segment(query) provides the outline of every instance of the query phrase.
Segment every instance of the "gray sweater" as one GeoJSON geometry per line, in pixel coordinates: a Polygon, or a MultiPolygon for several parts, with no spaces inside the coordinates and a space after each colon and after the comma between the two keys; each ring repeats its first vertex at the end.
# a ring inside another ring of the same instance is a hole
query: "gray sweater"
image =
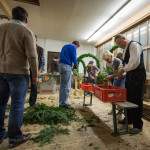
{"type": "Polygon", "coordinates": [[[119,58],[113,57],[112,59],[112,63],[106,63],[106,66],[111,66],[113,70],[117,70],[119,66],[122,62],[119,58]]]}
{"type": "Polygon", "coordinates": [[[6,23],[4,24],[0,24],[0,73],[18,74],[22,74],[24,75],[29,74],[29,65],[30,65],[32,72],[33,79],[37,77],[38,69],[38,61],[37,57],[36,46],[35,37],[31,31],[24,26],[19,24],[11,23],[6,23]]]}

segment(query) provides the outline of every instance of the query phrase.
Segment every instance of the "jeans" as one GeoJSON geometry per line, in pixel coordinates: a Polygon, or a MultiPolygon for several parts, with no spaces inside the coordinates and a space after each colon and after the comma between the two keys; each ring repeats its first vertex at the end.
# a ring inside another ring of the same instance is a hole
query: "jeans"
{"type": "Polygon", "coordinates": [[[37,90],[38,82],[37,84],[33,84],[32,81],[32,73],[30,69],[30,73],[31,85],[31,90],[30,94],[29,101],[30,106],[32,106],[36,104],[37,94],[37,90]]]}
{"type": "Polygon", "coordinates": [[[121,79],[114,78],[113,85],[113,86],[122,87],[120,88],[125,88],[125,78],[121,78],[121,79]]]}
{"type": "Polygon", "coordinates": [[[12,74],[0,73],[0,138],[2,138],[5,134],[6,129],[4,127],[4,123],[5,113],[7,105],[9,98],[10,95],[11,97],[11,106],[9,115],[8,130],[9,143],[10,143],[19,139],[22,138],[22,133],[21,129],[22,123],[23,118],[24,106],[25,101],[28,88],[29,76],[27,75],[18,75],[12,74]]]}
{"type": "Polygon", "coordinates": [[[71,84],[71,80],[72,72],[71,66],[66,64],[60,63],[59,66],[60,78],[60,82],[59,97],[59,106],[69,105],[68,104],[68,100],[69,92],[71,84]]]}

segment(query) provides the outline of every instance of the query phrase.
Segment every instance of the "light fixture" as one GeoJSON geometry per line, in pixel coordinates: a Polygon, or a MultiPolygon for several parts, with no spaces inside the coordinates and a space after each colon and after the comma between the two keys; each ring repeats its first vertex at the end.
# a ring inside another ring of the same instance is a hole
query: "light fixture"
{"type": "Polygon", "coordinates": [[[87,40],[89,42],[94,40],[96,36],[97,38],[97,35],[102,34],[109,26],[109,24],[108,24],[110,21],[114,23],[113,24],[117,23],[118,19],[119,18],[114,18],[116,14],[118,14],[120,11],[121,10],[132,0],[129,0],[125,2],[113,15],[100,26],[87,40]]]}
{"type": "Polygon", "coordinates": [[[141,1],[133,0],[129,0],[131,1],[127,1],[122,7],[118,9],[118,11],[111,16],[108,20],[93,33],[87,40],[89,42],[99,40],[97,39],[101,37],[101,36],[106,34],[111,30],[117,26],[115,25],[119,25],[120,21],[121,20],[125,18],[126,16],[127,18],[127,15],[135,13],[134,10],[139,9],[141,5],[148,3],[148,0],[141,1]]]}

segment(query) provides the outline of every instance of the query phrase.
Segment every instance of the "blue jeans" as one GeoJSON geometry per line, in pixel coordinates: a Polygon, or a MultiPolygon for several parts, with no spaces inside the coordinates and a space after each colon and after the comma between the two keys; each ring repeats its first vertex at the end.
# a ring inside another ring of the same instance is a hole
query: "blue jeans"
{"type": "Polygon", "coordinates": [[[32,73],[30,69],[30,73],[31,85],[31,90],[30,94],[29,101],[30,106],[32,106],[36,104],[37,95],[37,91],[38,83],[37,84],[33,84],[32,81],[32,73]]]}
{"type": "Polygon", "coordinates": [[[60,63],[59,66],[60,78],[60,82],[59,97],[59,105],[61,106],[68,105],[68,100],[69,92],[71,84],[71,80],[72,72],[71,66],[66,64],[60,63]]]}
{"type": "Polygon", "coordinates": [[[120,88],[125,88],[125,78],[121,78],[121,79],[114,78],[113,85],[113,86],[122,87],[120,88]]]}
{"type": "Polygon", "coordinates": [[[2,138],[5,134],[6,129],[4,127],[4,123],[5,113],[9,97],[10,95],[11,97],[11,106],[9,115],[8,130],[9,143],[10,143],[17,140],[18,139],[22,138],[22,133],[21,129],[23,117],[24,105],[28,88],[29,76],[27,75],[18,75],[12,74],[0,73],[0,138],[2,138]]]}

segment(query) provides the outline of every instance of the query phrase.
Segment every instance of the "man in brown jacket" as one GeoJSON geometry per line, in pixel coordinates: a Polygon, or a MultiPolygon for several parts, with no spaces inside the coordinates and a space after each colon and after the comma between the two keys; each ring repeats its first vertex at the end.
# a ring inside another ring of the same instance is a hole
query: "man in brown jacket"
{"type": "Polygon", "coordinates": [[[3,139],[7,136],[9,137],[9,147],[12,148],[28,140],[31,136],[31,134],[23,135],[21,129],[23,117],[24,105],[28,88],[29,76],[29,64],[32,71],[33,81],[35,85],[38,81],[37,75],[38,73],[38,64],[35,38],[33,34],[30,30],[26,28],[28,21],[28,14],[24,8],[20,7],[15,7],[12,11],[13,22],[2,24],[0,26],[0,143],[2,143],[3,139]],[[11,105],[9,117],[8,131],[6,135],[6,130],[4,127],[4,121],[5,113],[9,96],[11,96],[11,105]]]}

